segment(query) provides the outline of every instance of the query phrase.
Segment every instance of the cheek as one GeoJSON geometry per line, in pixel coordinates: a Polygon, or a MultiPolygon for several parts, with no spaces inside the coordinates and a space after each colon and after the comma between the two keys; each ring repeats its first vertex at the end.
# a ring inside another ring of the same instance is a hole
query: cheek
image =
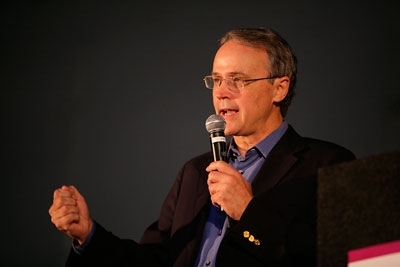
{"type": "Polygon", "coordinates": [[[256,95],[255,96],[253,100],[254,100],[255,105],[259,106],[260,108],[272,105],[273,101],[274,101],[272,91],[271,89],[267,89],[267,91],[264,91],[260,92],[256,95]]]}
{"type": "Polygon", "coordinates": [[[271,112],[271,109],[273,105],[272,98],[264,94],[265,95],[259,95],[258,97],[254,98],[252,102],[248,104],[249,112],[251,112],[253,114],[259,114],[255,116],[257,117],[261,116],[265,116],[261,114],[267,114],[271,112]]]}
{"type": "Polygon", "coordinates": [[[215,111],[217,112],[218,103],[218,99],[214,96],[212,96],[212,100],[215,111]]]}

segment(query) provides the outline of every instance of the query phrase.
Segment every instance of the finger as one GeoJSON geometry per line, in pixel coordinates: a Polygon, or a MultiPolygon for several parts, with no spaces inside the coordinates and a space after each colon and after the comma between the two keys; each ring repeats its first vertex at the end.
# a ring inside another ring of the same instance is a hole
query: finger
{"type": "Polygon", "coordinates": [[[60,212],[62,212],[59,210],[66,206],[76,207],[77,205],[76,201],[73,197],[70,191],[64,186],[63,187],[55,190],[53,196],[53,202],[49,210],[50,215],[60,212]]]}
{"type": "Polygon", "coordinates": [[[210,172],[208,175],[207,183],[209,187],[213,184],[217,182],[218,180],[217,173],[215,172],[210,172]]]}
{"type": "Polygon", "coordinates": [[[227,162],[221,161],[216,161],[212,162],[207,166],[206,171],[210,172],[213,171],[222,171],[222,172],[227,168],[232,168],[227,162]]]}
{"type": "Polygon", "coordinates": [[[72,224],[79,222],[79,214],[77,213],[69,213],[65,215],[60,217],[55,217],[51,219],[51,220],[57,229],[62,231],[66,231],[70,229],[72,224]]]}
{"type": "Polygon", "coordinates": [[[70,191],[73,195],[76,200],[79,201],[83,201],[84,199],[83,195],[81,194],[75,186],[72,185],[68,187],[70,191]]]}
{"type": "Polygon", "coordinates": [[[211,201],[214,206],[218,208],[222,211],[224,211],[224,207],[223,209],[221,202],[222,203],[219,197],[218,198],[218,194],[213,194],[211,197],[211,201]]]}
{"type": "Polygon", "coordinates": [[[69,214],[73,214],[74,213],[79,214],[79,207],[78,209],[77,205],[59,205],[61,206],[56,205],[52,205],[49,210],[49,213],[52,218],[52,219],[56,219],[60,218],[69,214]]]}
{"type": "Polygon", "coordinates": [[[232,181],[230,181],[234,178],[232,176],[225,174],[227,173],[217,172],[214,171],[209,173],[207,181],[207,185],[210,187],[211,186],[215,187],[222,191],[225,190],[232,185],[232,181]]]}
{"type": "Polygon", "coordinates": [[[64,185],[63,187],[59,188],[55,190],[54,189],[53,198],[63,196],[71,196],[71,192],[66,188],[65,187],[64,185]]]}
{"type": "Polygon", "coordinates": [[[223,168],[224,164],[226,164],[225,162],[221,161],[214,161],[209,164],[209,166],[207,166],[206,171],[208,172],[221,170],[219,169],[223,168]]]}
{"type": "Polygon", "coordinates": [[[52,208],[56,210],[62,207],[63,206],[76,206],[77,204],[75,198],[72,197],[71,194],[62,192],[56,192],[54,195],[53,201],[52,208]]]}
{"type": "Polygon", "coordinates": [[[50,216],[55,216],[56,214],[60,214],[67,213],[71,210],[78,210],[76,203],[74,200],[58,201],[56,200],[50,207],[48,211],[50,216]]]}
{"type": "Polygon", "coordinates": [[[238,175],[242,177],[242,175],[235,169],[232,166],[225,162],[221,161],[211,162],[210,164],[206,169],[206,171],[210,173],[215,171],[218,172],[228,174],[226,175],[236,176],[238,175]]]}
{"type": "Polygon", "coordinates": [[[63,186],[56,190],[54,192],[55,195],[68,196],[73,197],[71,198],[76,198],[77,196],[81,196],[79,192],[76,188],[76,187],[72,185],[68,186],[67,185],[63,185],[63,186]]]}

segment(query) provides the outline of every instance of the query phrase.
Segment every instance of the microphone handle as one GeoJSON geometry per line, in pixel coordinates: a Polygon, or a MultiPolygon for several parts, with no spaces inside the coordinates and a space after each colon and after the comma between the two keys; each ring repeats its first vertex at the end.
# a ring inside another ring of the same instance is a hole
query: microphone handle
{"type": "Polygon", "coordinates": [[[213,153],[214,161],[217,161],[222,160],[226,162],[227,162],[226,140],[226,139],[223,131],[218,131],[210,134],[210,137],[211,145],[213,153]]]}

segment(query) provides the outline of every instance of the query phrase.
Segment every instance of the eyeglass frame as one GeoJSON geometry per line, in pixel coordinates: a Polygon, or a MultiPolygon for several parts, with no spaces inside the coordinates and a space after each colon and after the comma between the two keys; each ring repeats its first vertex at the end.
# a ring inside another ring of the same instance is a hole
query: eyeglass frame
{"type": "MultiPolygon", "coordinates": [[[[243,80],[242,78],[233,76],[230,76],[226,78],[220,78],[220,81],[218,86],[219,88],[224,80],[226,84],[226,85],[228,88],[228,89],[232,90],[229,85],[232,82],[234,82],[233,79],[239,79],[242,83],[242,84],[241,88],[235,87],[237,88],[232,88],[234,89],[241,90],[245,87],[244,86],[256,81],[263,80],[273,79],[280,78],[276,76],[260,78],[250,79],[243,80]],[[230,82],[227,83],[226,80],[230,78],[230,82]]],[[[216,84],[212,75],[208,75],[204,77],[203,80],[205,83],[205,87],[208,89],[213,90],[216,84]],[[207,79],[211,79],[213,83],[214,86],[211,88],[207,86],[207,79]]]]}

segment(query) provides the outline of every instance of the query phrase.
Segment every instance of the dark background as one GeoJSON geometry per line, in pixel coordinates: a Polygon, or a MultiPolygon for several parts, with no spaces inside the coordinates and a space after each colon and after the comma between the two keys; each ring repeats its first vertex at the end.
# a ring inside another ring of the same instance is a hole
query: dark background
{"type": "Polygon", "coordinates": [[[247,1],[234,2],[216,1],[208,3],[133,1],[104,1],[82,2],[35,1],[16,4],[1,4],[1,67],[2,163],[1,230],[0,266],[63,266],[72,242],[52,225],[48,213],[54,189],[64,184],[75,184],[86,198],[94,218],[120,237],[139,239],[141,232],[157,217],[160,206],[180,167],[186,160],[209,149],[209,141],[203,122],[212,113],[211,92],[204,87],[202,77],[210,73],[218,38],[228,30],[235,27],[265,26],[274,28],[290,42],[299,60],[297,94],[286,118],[301,134],[335,142],[349,148],[360,158],[400,149],[400,92],[397,80],[399,76],[399,10],[393,1],[361,1],[357,4],[346,1],[247,1]]]}

